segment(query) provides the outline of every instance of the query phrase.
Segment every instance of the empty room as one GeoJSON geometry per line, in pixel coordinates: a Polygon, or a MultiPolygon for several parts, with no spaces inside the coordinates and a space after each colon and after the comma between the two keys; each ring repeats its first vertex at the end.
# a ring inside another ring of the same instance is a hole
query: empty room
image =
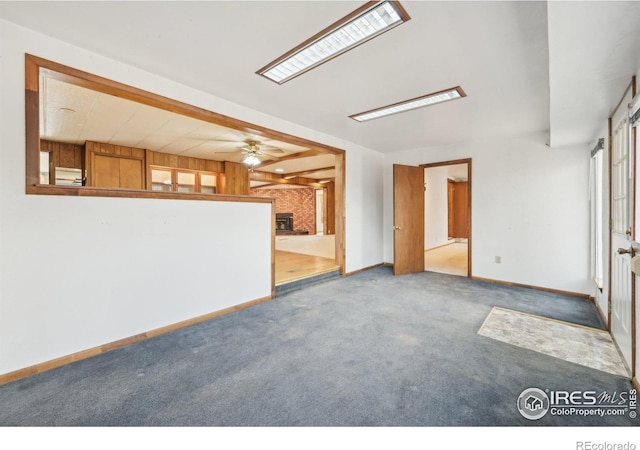
{"type": "Polygon", "coordinates": [[[0,11],[0,433],[36,427],[204,427],[215,429],[238,427],[450,430],[447,439],[462,439],[494,427],[565,430],[574,447],[587,438],[574,427],[593,427],[622,444],[637,425],[638,348],[636,278],[640,273],[639,143],[640,2],[404,1],[0,2],[0,11]],[[458,427],[471,427],[469,436],[455,432],[458,427]]]}

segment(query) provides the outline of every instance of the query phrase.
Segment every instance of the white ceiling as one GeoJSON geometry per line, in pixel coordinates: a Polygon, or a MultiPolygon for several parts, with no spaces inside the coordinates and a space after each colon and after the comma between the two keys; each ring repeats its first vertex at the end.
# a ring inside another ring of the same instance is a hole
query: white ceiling
{"type": "Polygon", "coordinates": [[[634,72],[639,68],[640,42],[639,36],[640,4],[635,2],[506,2],[402,1],[412,20],[281,86],[255,74],[256,70],[364,3],[360,1],[259,1],[203,2],[0,2],[0,17],[79,46],[263,112],[383,152],[448,145],[484,138],[505,138],[549,131],[552,145],[586,144],[595,138],[634,72]],[[458,85],[469,95],[464,99],[364,123],[356,123],[348,115],[458,85]]]}

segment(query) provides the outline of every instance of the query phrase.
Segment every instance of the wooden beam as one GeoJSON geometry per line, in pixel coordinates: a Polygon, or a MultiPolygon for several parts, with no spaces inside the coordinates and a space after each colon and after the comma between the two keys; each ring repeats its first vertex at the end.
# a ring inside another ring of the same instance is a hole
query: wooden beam
{"type": "Polygon", "coordinates": [[[299,185],[317,187],[323,187],[323,184],[319,183],[318,180],[309,178],[299,177],[290,177],[290,174],[285,177],[279,174],[253,170],[255,171],[250,172],[250,180],[256,181],[267,182],[271,184],[280,184],[299,185]]]}
{"type": "Polygon", "coordinates": [[[301,176],[308,175],[313,173],[325,171],[330,170],[334,170],[336,166],[328,166],[330,167],[325,167],[321,168],[302,171],[296,172],[291,172],[284,175],[285,176],[289,177],[290,176],[301,176]]]}
{"type": "Polygon", "coordinates": [[[332,152],[321,149],[312,149],[305,151],[296,153],[280,157],[273,157],[275,161],[271,162],[266,161],[262,164],[263,168],[265,166],[271,165],[285,161],[315,156],[321,155],[325,155],[332,152]]]}

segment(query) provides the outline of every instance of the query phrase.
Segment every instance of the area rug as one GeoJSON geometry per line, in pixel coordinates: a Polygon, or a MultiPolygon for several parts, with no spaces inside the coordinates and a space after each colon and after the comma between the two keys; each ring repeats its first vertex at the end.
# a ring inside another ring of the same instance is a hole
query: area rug
{"type": "Polygon", "coordinates": [[[617,348],[608,332],[601,330],[498,307],[494,307],[485,320],[478,332],[479,335],[562,359],[571,362],[617,375],[628,377],[629,375],[617,348]]]}

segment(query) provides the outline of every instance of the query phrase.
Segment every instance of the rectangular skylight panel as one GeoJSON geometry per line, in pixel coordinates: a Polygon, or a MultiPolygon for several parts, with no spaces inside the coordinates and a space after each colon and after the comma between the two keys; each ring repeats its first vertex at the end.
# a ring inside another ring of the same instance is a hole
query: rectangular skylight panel
{"type": "Polygon", "coordinates": [[[349,117],[359,122],[365,121],[389,115],[395,114],[452,100],[466,96],[463,90],[459,86],[443,91],[430,94],[414,99],[412,99],[361,113],[356,114],[349,117]]]}
{"type": "Polygon", "coordinates": [[[313,38],[256,72],[280,84],[298,75],[319,65],[328,60],[373,37],[410,19],[404,10],[397,1],[384,1],[366,9],[367,5],[360,9],[364,11],[350,20],[346,18],[358,13],[357,11],[335,23],[327,32],[313,38]],[[286,70],[279,70],[282,66],[286,67],[286,70]]]}

